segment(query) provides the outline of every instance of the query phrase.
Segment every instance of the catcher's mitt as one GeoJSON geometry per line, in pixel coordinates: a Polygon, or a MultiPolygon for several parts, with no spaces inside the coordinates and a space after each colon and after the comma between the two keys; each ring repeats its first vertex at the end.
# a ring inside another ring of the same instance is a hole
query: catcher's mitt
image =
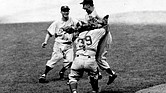
{"type": "Polygon", "coordinates": [[[108,21],[109,15],[107,15],[103,17],[102,22],[103,27],[104,26],[108,24],[108,21]]]}

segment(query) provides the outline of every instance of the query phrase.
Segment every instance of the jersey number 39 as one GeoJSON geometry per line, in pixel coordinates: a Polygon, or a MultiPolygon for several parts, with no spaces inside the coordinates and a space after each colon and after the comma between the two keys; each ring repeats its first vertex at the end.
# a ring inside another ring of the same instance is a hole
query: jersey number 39
{"type": "Polygon", "coordinates": [[[92,41],[91,36],[87,36],[84,38],[80,38],[78,39],[79,47],[81,48],[85,47],[86,44],[87,46],[92,44],[92,41]],[[81,43],[81,44],[80,45],[80,43],[81,43]]]}

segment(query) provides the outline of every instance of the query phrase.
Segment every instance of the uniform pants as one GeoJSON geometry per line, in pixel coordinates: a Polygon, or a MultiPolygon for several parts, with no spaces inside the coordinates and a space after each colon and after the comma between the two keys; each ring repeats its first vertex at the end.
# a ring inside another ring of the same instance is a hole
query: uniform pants
{"type": "Polygon", "coordinates": [[[46,66],[48,66],[52,68],[54,67],[56,63],[62,59],[64,59],[64,67],[71,63],[73,60],[74,53],[73,52],[73,48],[72,48],[70,44],[69,46],[71,47],[66,48],[65,52],[64,50],[63,52],[61,47],[64,47],[65,45],[68,46],[67,44],[62,44],[55,42],[53,49],[53,52],[50,60],[47,61],[46,66]]]}
{"type": "Polygon", "coordinates": [[[97,67],[98,67],[96,61],[95,56],[90,56],[80,55],[76,55],[75,59],[72,64],[71,69],[69,76],[69,83],[72,82],[77,82],[82,76],[84,72],[84,71],[88,72],[88,76],[92,76],[93,77],[98,78],[97,70],[98,72],[97,67]]]}

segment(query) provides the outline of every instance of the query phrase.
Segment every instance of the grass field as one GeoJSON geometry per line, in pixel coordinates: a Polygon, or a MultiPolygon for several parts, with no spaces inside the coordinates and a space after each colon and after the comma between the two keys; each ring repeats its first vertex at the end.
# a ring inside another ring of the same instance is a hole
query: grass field
{"type": "MultiPolygon", "coordinates": [[[[112,47],[109,51],[108,57],[108,61],[113,70],[117,72],[118,76],[116,80],[110,85],[106,85],[108,78],[107,73],[102,70],[103,78],[99,83],[102,88],[101,93],[134,93],[139,90],[156,85],[166,83],[166,56],[166,25],[138,25],[116,24],[112,24],[110,27],[113,38],[113,42],[112,47]]],[[[49,83],[44,84],[38,83],[38,78],[44,70],[45,65],[46,61],[50,58],[52,50],[53,38],[50,41],[46,49],[41,49],[41,44],[44,40],[46,32],[44,30],[51,24],[48,22],[46,23],[32,23],[10,24],[0,24],[0,93],[70,93],[69,89],[66,83],[68,81],[62,81],[58,80],[58,73],[61,67],[62,67],[62,63],[59,62],[56,66],[48,75],[49,83]]],[[[83,78],[79,82],[78,88],[80,91],[80,93],[88,93],[91,89],[86,73],[83,78]]],[[[69,70],[66,74],[66,78],[69,72],[69,70]]]]}

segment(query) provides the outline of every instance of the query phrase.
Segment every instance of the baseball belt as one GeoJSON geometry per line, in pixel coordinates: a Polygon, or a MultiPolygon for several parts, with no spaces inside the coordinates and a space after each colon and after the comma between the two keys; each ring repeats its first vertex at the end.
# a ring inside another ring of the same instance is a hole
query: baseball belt
{"type": "Polygon", "coordinates": [[[71,44],[73,42],[70,41],[68,42],[63,42],[63,44],[71,44]]]}

